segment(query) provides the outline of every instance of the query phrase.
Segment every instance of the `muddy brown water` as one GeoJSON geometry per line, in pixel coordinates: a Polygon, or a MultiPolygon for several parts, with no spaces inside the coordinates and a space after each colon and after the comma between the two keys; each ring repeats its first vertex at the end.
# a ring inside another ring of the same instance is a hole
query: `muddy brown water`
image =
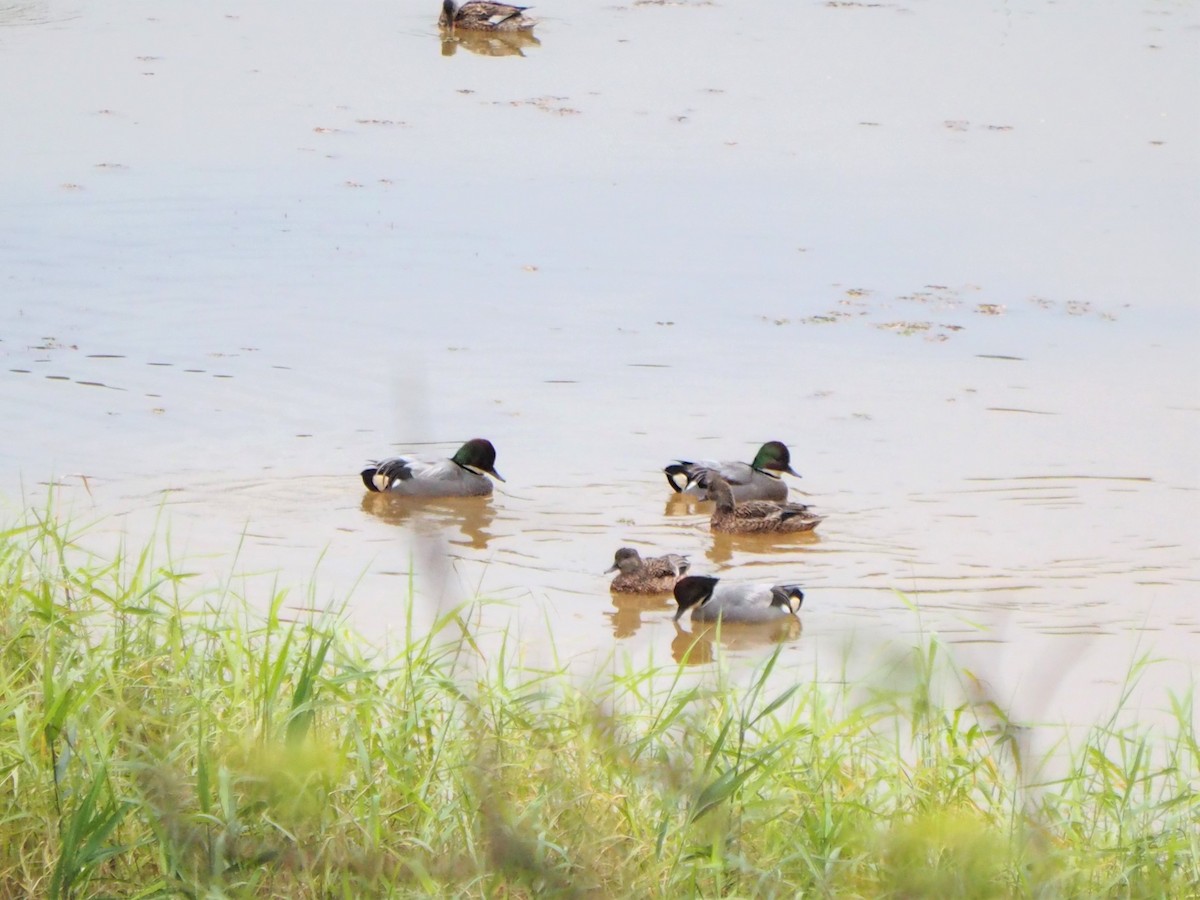
{"type": "Polygon", "coordinates": [[[1087,3],[1009,2],[986,9],[951,2],[545,5],[535,44],[442,43],[433,4],[234,3],[215,10],[114,1],[100,8],[53,2],[0,4],[2,165],[0,391],[6,423],[0,487],[13,517],[57,486],[62,513],[94,525],[89,542],[170,540],[175,556],[265,605],[275,584],[291,585],[293,607],[345,602],[351,623],[375,637],[402,629],[411,587],[419,618],[476,594],[504,601],[478,613],[484,630],[508,628],[531,662],[565,660],[583,669],[674,659],[695,637],[675,628],[668,600],[610,597],[603,572],[618,546],[689,554],[696,572],[805,584],[802,630],[722,634],[735,658],[754,659],[782,639],[782,677],[878,680],[918,634],[938,633],[975,679],[971,687],[1028,720],[1088,722],[1110,710],[1134,659],[1155,655],[1134,706],[1148,715],[1189,684],[1200,657],[1198,453],[1198,11],[1192,3],[1130,2],[1096,17],[1087,3]],[[710,535],[705,510],[673,499],[659,469],[678,455],[748,459],[764,439],[785,440],[803,477],[791,489],[828,517],[813,536],[759,540],[710,535]],[[403,450],[446,454],[477,434],[495,442],[506,481],[490,501],[403,502],[364,494],[356,473],[368,459],[403,450]]]}

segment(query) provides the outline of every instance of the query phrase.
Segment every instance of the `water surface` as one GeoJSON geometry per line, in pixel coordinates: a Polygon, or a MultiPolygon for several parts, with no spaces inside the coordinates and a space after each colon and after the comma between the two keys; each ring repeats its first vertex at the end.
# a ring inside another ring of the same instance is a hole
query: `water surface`
{"type": "MultiPolygon", "coordinates": [[[[802,634],[783,634],[789,677],[835,679],[877,667],[917,632],[938,632],[991,694],[1025,718],[1087,720],[1109,708],[1139,653],[1160,655],[1143,696],[1158,706],[1200,664],[1198,463],[1199,18],[1194,4],[1143,1],[1095,12],[1086,2],[676,4],[546,7],[534,42],[497,56],[487,45],[444,45],[424,4],[235,3],[220,9],[115,1],[98,8],[47,1],[0,6],[0,77],[9,138],[0,145],[0,270],[3,276],[0,393],[10,436],[0,453],[9,508],[38,503],[52,481],[77,520],[99,519],[94,540],[164,532],[192,566],[236,581],[265,604],[275,583],[296,585],[295,606],[347,601],[351,620],[373,635],[402,625],[410,587],[425,611],[481,593],[507,602],[482,612],[486,625],[513,624],[532,661],[548,658],[547,626],[560,658],[603,666],[615,649],[665,662],[692,641],[673,627],[671,604],[611,598],[602,575],[618,546],[689,554],[697,571],[806,584],[802,634]],[[813,538],[768,542],[711,536],[704,510],[674,504],[659,468],[678,455],[749,459],[765,439],[785,440],[803,477],[792,490],[829,516],[813,538]],[[407,505],[365,495],[356,473],[367,460],[400,450],[447,453],[477,434],[494,441],[507,482],[490,502],[407,505]]],[[[752,637],[729,635],[737,654],[761,654],[752,637]]]]}

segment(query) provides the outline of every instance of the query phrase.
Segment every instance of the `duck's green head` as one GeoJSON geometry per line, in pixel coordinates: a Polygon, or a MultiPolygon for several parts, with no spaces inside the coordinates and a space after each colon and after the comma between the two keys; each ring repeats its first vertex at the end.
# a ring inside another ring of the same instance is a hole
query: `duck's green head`
{"type": "Polygon", "coordinates": [[[689,609],[707,602],[711,597],[719,579],[708,576],[687,576],[677,581],[674,587],[674,595],[678,605],[678,609],[674,617],[676,621],[689,609]]]}
{"type": "Polygon", "coordinates": [[[791,474],[796,477],[802,477],[790,467],[790,454],[787,447],[780,441],[770,441],[763,444],[750,466],[755,469],[777,478],[783,473],[791,474]]]}
{"type": "Polygon", "coordinates": [[[468,441],[462,445],[452,458],[452,461],[465,468],[480,474],[488,474],[502,482],[506,481],[495,469],[496,452],[491,442],[485,439],[477,438],[468,441]]]}

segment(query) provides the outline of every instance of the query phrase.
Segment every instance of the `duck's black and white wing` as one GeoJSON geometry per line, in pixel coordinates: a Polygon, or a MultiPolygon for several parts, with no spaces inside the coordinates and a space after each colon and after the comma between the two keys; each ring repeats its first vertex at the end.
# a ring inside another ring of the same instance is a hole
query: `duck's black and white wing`
{"type": "Polygon", "coordinates": [[[709,483],[713,476],[719,476],[729,483],[731,490],[750,485],[756,472],[749,464],[733,461],[704,461],[700,463],[693,464],[690,474],[692,484],[699,489],[706,491],[709,483]]]}
{"type": "Polygon", "coordinates": [[[368,490],[376,492],[387,492],[404,483],[424,478],[436,477],[439,468],[448,468],[438,463],[411,457],[391,457],[373,463],[362,471],[362,479],[368,490]]]}
{"type": "Polygon", "coordinates": [[[734,488],[741,487],[749,484],[754,477],[754,470],[747,464],[734,461],[700,460],[693,461],[677,460],[663,469],[668,481],[676,492],[686,492],[702,494],[707,491],[708,482],[714,475],[724,478],[734,488]]]}
{"type": "Polygon", "coordinates": [[[378,492],[387,492],[395,482],[409,480],[414,476],[410,460],[402,457],[394,457],[373,462],[361,472],[364,484],[369,491],[378,492]]]}

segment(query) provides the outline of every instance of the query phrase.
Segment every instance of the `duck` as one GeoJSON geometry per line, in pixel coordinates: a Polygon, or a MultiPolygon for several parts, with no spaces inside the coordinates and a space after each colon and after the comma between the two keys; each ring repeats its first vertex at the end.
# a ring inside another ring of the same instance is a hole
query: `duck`
{"type": "Polygon", "coordinates": [[[619,571],[611,584],[611,591],[621,593],[651,594],[669,592],[680,578],[688,571],[690,564],[685,556],[672,554],[642,559],[636,548],[622,547],[615,553],[613,565],[604,574],[619,571]]]}
{"type": "Polygon", "coordinates": [[[805,597],[800,586],[795,584],[781,584],[769,585],[728,582],[712,576],[685,576],[675,584],[673,591],[678,607],[674,618],[676,622],[690,609],[693,623],[717,622],[756,624],[774,622],[789,616],[796,616],[805,597]]]}
{"type": "Polygon", "coordinates": [[[700,481],[704,475],[718,474],[729,483],[737,502],[753,500],[783,501],[787,499],[788,487],[781,479],[783,473],[801,477],[790,465],[790,452],[784,443],[772,440],[763,444],[751,463],[732,461],[700,460],[696,461],[678,460],[662,469],[674,491],[712,499],[700,481]]]}
{"type": "Polygon", "coordinates": [[[703,475],[703,483],[707,490],[710,498],[716,502],[716,508],[711,517],[710,526],[713,531],[735,534],[778,533],[792,533],[812,530],[824,519],[811,511],[808,505],[760,500],[736,502],[730,484],[718,474],[703,475]]]}
{"type": "Polygon", "coordinates": [[[484,474],[501,481],[506,481],[495,468],[496,451],[491,442],[481,438],[474,438],[463,444],[450,459],[428,460],[415,457],[393,457],[373,462],[361,472],[363,483],[369,491],[423,497],[490,496],[493,491],[493,484],[484,474]]]}
{"type": "Polygon", "coordinates": [[[491,32],[520,32],[533,30],[538,20],[523,14],[529,8],[484,0],[468,0],[460,5],[453,0],[444,0],[438,22],[440,28],[453,31],[458,29],[491,32]]]}

